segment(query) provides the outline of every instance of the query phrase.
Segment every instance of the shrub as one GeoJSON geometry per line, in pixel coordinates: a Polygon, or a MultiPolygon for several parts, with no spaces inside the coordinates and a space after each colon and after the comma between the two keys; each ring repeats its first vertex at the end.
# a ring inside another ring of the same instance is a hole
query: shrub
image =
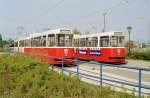
{"type": "Polygon", "coordinates": [[[133,59],[144,60],[149,60],[150,62],[150,51],[133,51],[135,52],[131,52],[131,54],[127,54],[127,58],[133,59]]]}
{"type": "Polygon", "coordinates": [[[41,61],[30,56],[26,56],[22,54],[17,54],[19,55],[11,55],[13,56],[7,55],[0,55],[0,96],[4,96],[4,98],[8,95],[9,92],[9,98],[129,98],[133,98],[136,96],[121,92],[116,92],[107,87],[102,88],[101,92],[100,93],[100,88],[97,86],[86,83],[84,83],[80,81],[76,77],[72,77],[72,78],[65,75],[59,74],[49,69],[48,63],[44,62],[41,61]]]}

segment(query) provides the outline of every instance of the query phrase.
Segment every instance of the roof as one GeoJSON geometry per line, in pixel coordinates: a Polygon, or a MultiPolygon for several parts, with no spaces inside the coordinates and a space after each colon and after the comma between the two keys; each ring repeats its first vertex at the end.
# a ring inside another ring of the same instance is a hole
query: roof
{"type": "Polygon", "coordinates": [[[59,34],[60,33],[67,34],[69,33],[65,31],[70,31],[69,34],[73,34],[72,29],[64,28],[57,28],[59,29],[50,30],[38,33],[34,33],[29,35],[29,37],[21,37],[16,40],[16,41],[19,40],[24,40],[36,37],[45,36],[51,34],[59,34]],[[64,31],[66,32],[63,32],[64,31]]]}
{"type": "Polygon", "coordinates": [[[123,32],[117,31],[111,31],[113,32],[108,32],[96,33],[84,35],[75,35],[74,38],[84,38],[89,37],[102,36],[110,36],[114,35],[123,36],[123,32]]]}
{"type": "Polygon", "coordinates": [[[38,33],[36,33],[30,34],[30,37],[36,37],[43,36],[51,34],[57,34],[61,33],[65,34],[67,32],[61,32],[64,31],[69,31],[67,30],[71,31],[70,34],[71,32],[72,34],[72,30],[67,28],[58,28],[60,29],[49,30],[44,32],[38,33]]]}

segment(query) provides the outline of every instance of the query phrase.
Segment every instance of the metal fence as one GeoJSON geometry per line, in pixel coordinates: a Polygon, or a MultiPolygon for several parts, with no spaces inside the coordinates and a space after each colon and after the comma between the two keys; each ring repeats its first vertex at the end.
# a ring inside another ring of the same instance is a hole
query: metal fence
{"type": "MultiPolygon", "coordinates": [[[[104,82],[105,84],[104,80],[107,81],[114,83],[125,84],[123,85],[131,86],[137,88],[138,88],[137,94],[138,92],[138,98],[141,98],[142,95],[140,94],[142,93],[141,89],[145,89],[150,90],[150,82],[148,85],[142,84],[142,72],[147,71],[145,72],[150,72],[150,68],[146,68],[134,67],[124,66],[118,65],[106,64],[98,62],[93,61],[91,62],[87,62],[89,63],[99,65],[99,70],[100,68],[98,76],[90,75],[91,74],[82,73],[81,70],[84,70],[80,68],[79,65],[80,63],[84,63],[87,61],[83,61],[77,60],[68,59],[58,58],[62,60],[61,63],[62,61],[61,67],[57,67],[57,68],[61,69],[62,75],[64,71],[69,72],[75,73],[78,77],[83,76],[85,76],[87,78],[91,78],[93,79],[94,81],[98,81],[100,83],[100,87],[104,86],[103,85],[104,82]],[[104,75],[103,74],[103,70],[104,66],[109,67],[115,67],[123,69],[132,70],[137,71],[138,75],[137,76],[137,82],[133,82],[129,81],[116,78],[108,78],[104,75]],[[76,71],[72,71],[67,69],[65,69],[64,65],[64,61],[68,61],[69,60],[74,61],[74,62],[76,65],[76,71]],[[95,79],[96,79],[98,80],[94,80],[95,79]]],[[[52,66],[52,71],[54,67],[55,68],[56,66],[53,66],[53,63],[52,66]]],[[[50,57],[53,58],[57,58],[55,57],[50,57]]]]}

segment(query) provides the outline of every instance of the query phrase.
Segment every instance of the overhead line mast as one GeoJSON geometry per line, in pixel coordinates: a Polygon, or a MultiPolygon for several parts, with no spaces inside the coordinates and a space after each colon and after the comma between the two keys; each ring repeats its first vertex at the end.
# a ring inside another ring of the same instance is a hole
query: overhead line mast
{"type": "Polygon", "coordinates": [[[105,12],[103,13],[104,17],[104,27],[102,32],[105,32],[106,30],[106,17],[107,13],[105,12]]]}

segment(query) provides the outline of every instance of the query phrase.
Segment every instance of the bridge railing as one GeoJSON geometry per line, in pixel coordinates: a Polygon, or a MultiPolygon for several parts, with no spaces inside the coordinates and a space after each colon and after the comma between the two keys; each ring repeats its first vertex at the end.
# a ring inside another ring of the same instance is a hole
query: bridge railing
{"type": "MultiPolygon", "coordinates": [[[[138,92],[138,98],[141,98],[141,93],[142,93],[141,89],[145,89],[150,90],[150,82],[148,85],[142,84],[142,72],[147,71],[145,72],[150,72],[150,68],[133,67],[129,66],[119,65],[106,64],[94,61],[89,62],[88,63],[92,64],[100,65],[99,66],[99,74],[95,75],[87,74],[88,73],[83,73],[83,69],[80,68],[79,64],[83,63],[87,63],[88,62],[86,61],[76,60],[70,59],[60,58],[58,59],[61,59],[61,67],[57,67],[57,68],[61,69],[62,75],[64,71],[75,73],[77,76],[78,77],[82,76],[86,78],[92,78],[92,80],[97,81],[100,83],[100,87],[101,87],[104,85],[102,84],[106,82],[104,81],[110,81],[108,82],[123,84],[125,85],[134,87],[138,89],[137,94],[138,92]],[[132,70],[136,71],[138,73],[137,76],[137,82],[133,82],[121,79],[115,77],[107,76],[103,74],[104,72],[104,67],[110,67],[114,68],[114,67],[123,69],[132,70]],[[74,61],[74,62],[76,65],[76,70],[74,71],[69,70],[64,67],[64,61],[74,61]],[[110,77],[112,78],[107,78],[110,77]]],[[[53,63],[52,66],[52,71],[54,67],[55,67],[57,66],[53,66],[53,63]]],[[[58,57],[50,57],[52,58],[56,58],[58,57]]]]}

